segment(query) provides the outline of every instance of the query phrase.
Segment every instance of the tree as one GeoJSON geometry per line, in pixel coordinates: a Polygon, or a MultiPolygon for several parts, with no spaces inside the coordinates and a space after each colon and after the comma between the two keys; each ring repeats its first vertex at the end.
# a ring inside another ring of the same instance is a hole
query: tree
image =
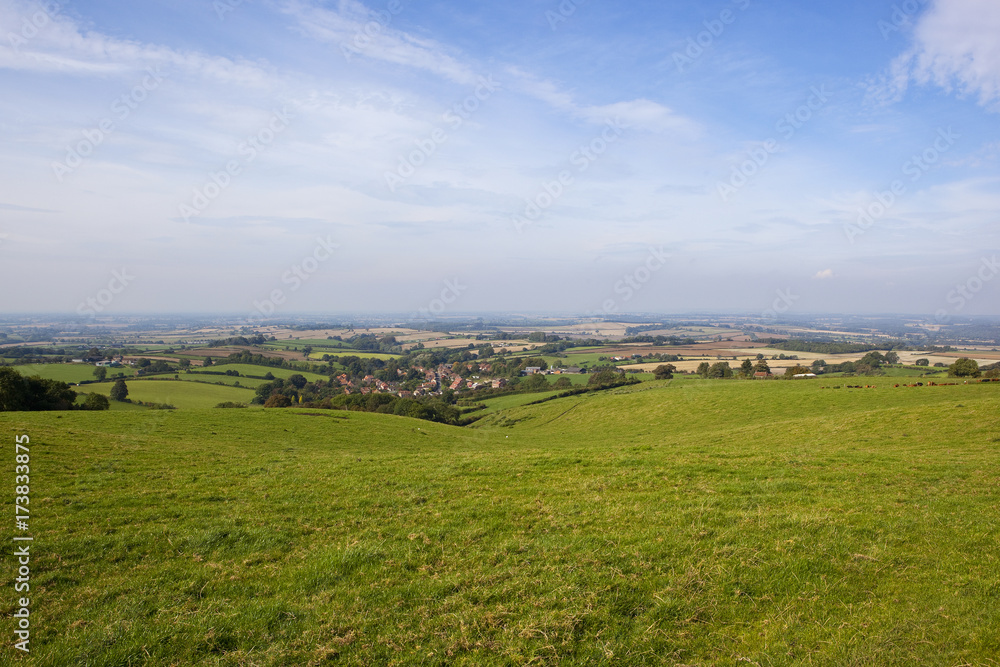
{"type": "Polygon", "coordinates": [[[302,351],[305,358],[308,359],[313,350],[313,346],[305,346],[302,351]]]}
{"type": "Polygon", "coordinates": [[[608,388],[622,385],[631,381],[625,377],[624,373],[619,370],[606,369],[595,373],[588,379],[588,386],[593,387],[601,387],[608,388]]]}
{"type": "Polygon", "coordinates": [[[107,376],[107,371],[106,367],[100,366],[94,369],[93,374],[98,381],[104,381],[107,376]]]}
{"type": "Polygon", "coordinates": [[[747,377],[753,377],[753,362],[749,359],[747,359],[742,362],[740,372],[742,376],[747,377]]]}
{"type": "Polygon", "coordinates": [[[657,380],[667,380],[673,378],[673,373],[676,372],[676,367],[672,364],[659,365],[653,372],[654,376],[657,380]]]}
{"type": "Polygon", "coordinates": [[[283,408],[290,407],[292,403],[291,399],[287,396],[283,394],[275,394],[268,398],[264,405],[265,408],[283,408]]]}
{"type": "Polygon", "coordinates": [[[760,359],[754,367],[754,373],[761,373],[759,372],[770,374],[770,368],[765,359],[760,359]]]}
{"type": "Polygon", "coordinates": [[[203,363],[203,367],[213,366],[213,362],[212,357],[208,356],[204,358],[203,363]]]}
{"type": "MultiPolygon", "coordinates": [[[[882,365],[882,364],[887,362],[887,358],[876,350],[868,353],[857,362],[858,367],[868,367],[871,369],[879,369],[882,365]]],[[[862,372],[860,369],[858,372],[862,372]]]]}
{"type": "Polygon", "coordinates": [[[192,362],[188,359],[184,358],[179,360],[179,367],[185,369],[190,368],[192,362]]]}
{"type": "Polygon", "coordinates": [[[708,377],[710,369],[710,365],[706,362],[702,362],[697,368],[696,373],[704,378],[708,377]]]}
{"type": "Polygon", "coordinates": [[[121,402],[126,402],[129,392],[129,391],[125,382],[123,379],[117,379],[110,392],[111,399],[121,402]]]}
{"type": "Polygon", "coordinates": [[[545,376],[540,374],[536,374],[526,377],[521,386],[531,391],[537,391],[549,388],[549,384],[545,376]]]}
{"type": "Polygon", "coordinates": [[[83,402],[82,408],[85,410],[91,410],[98,411],[110,409],[110,403],[108,398],[101,394],[93,393],[86,396],[88,397],[83,402]]]}
{"type": "Polygon", "coordinates": [[[790,379],[795,375],[806,374],[810,373],[810,369],[799,365],[794,366],[786,368],[785,377],[790,379]]]}
{"type": "Polygon", "coordinates": [[[0,411],[32,411],[69,410],[73,408],[77,396],[67,383],[41,378],[37,376],[25,378],[13,369],[0,367],[0,411]]]}
{"type": "Polygon", "coordinates": [[[722,362],[718,362],[714,364],[709,368],[708,374],[708,378],[719,379],[733,378],[733,373],[729,363],[724,361],[722,362]]]}
{"type": "Polygon", "coordinates": [[[137,363],[138,368],[142,369],[150,366],[152,362],[147,358],[141,358],[137,363]]]}
{"type": "Polygon", "coordinates": [[[554,383],[553,388],[556,389],[568,389],[572,388],[572,382],[569,377],[562,376],[554,383]]]}
{"type": "Polygon", "coordinates": [[[949,367],[949,376],[956,377],[980,377],[981,373],[977,361],[966,358],[960,358],[949,367]]]}
{"type": "Polygon", "coordinates": [[[930,365],[929,359],[923,358],[915,360],[915,365],[917,366],[921,366],[925,367],[930,365]]]}
{"type": "Polygon", "coordinates": [[[287,380],[288,384],[289,383],[297,389],[302,389],[308,382],[307,378],[300,374],[292,374],[287,380]]]}
{"type": "Polygon", "coordinates": [[[815,374],[819,374],[823,373],[826,366],[825,360],[821,360],[817,359],[812,362],[811,367],[811,371],[815,374]]]}
{"type": "Polygon", "coordinates": [[[886,363],[893,365],[899,363],[899,355],[893,351],[888,351],[884,356],[886,363]]]}

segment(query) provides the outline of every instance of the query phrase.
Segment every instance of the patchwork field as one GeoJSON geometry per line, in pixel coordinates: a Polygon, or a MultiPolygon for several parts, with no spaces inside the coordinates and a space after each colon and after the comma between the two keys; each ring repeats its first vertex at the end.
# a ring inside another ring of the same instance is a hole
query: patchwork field
{"type": "MultiPolygon", "coordinates": [[[[1000,384],[894,388],[892,379],[862,379],[877,389],[823,389],[819,382],[656,382],[499,411],[466,429],[383,415],[305,410],[205,410],[92,413],[1,413],[0,432],[31,436],[33,664],[46,665],[511,665],[740,665],[995,665],[1000,651],[1000,384]]],[[[13,591],[14,569],[4,569],[3,590],[13,591]]]]}

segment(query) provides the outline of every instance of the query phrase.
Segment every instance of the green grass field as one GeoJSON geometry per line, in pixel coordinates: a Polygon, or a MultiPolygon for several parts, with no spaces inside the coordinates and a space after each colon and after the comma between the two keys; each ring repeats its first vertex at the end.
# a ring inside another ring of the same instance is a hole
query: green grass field
{"type": "MultiPolygon", "coordinates": [[[[383,415],[305,410],[214,410],[0,414],[11,457],[15,433],[31,435],[32,657],[26,664],[51,665],[743,665],[996,665],[1000,649],[1000,417],[1000,384],[893,389],[893,379],[858,379],[878,389],[823,389],[827,380],[800,382],[657,381],[498,412],[465,429],[383,415]]],[[[4,568],[5,614],[12,614],[14,566],[4,568]]]]}
{"type": "Polygon", "coordinates": [[[553,396],[558,395],[561,391],[544,392],[523,394],[515,394],[488,399],[482,401],[487,407],[468,414],[477,416],[487,414],[491,414],[499,411],[521,406],[553,396]]]}
{"type": "Polygon", "coordinates": [[[399,359],[400,355],[373,352],[361,351],[350,349],[342,349],[338,350],[327,350],[315,351],[311,353],[309,359],[313,361],[321,361],[324,355],[339,356],[339,357],[350,356],[354,356],[360,358],[369,358],[383,360],[399,359]]]}
{"type": "MultiPolygon", "coordinates": [[[[254,396],[254,391],[247,388],[171,380],[127,380],[130,400],[168,404],[182,410],[212,408],[219,403],[228,401],[248,403],[254,396]]],[[[88,384],[79,389],[88,393],[99,393],[109,395],[113,382],[88,384]]]]}
{"type": "Polygon", "coordinates": [[[239,386],[254,389],[267,382],[267,380],[243,377],[210,375],[196,372],[186,373],[181,372],[179,376],[182,381],[189,382],[195,382],[215,384],[222,384],[232,386],[239,386]]]}
{"type": "MultiPolygon", "coordinates": [[[[95,380],[94,371],[96,367],[92,364],[81,364],[54,363],[50,364],[42,364],[20,365],[14,366],[14,370],[26,377],[37,375],[43,378],[56,380],[69,383],[76,383],[95,380]]],[[[106,368],[108,375],[112,376],[119,372],[123,372],[128,376],[134,375],[134,369],[127,367],[119,368],[106,368]]]]}
{"type": "MultiPolygon", "coordinates": [[[[216,364],[206,368],[192,368],[191,375],[196,375],[204,371],[219,372],[224,373],[229,370],[235,370],[243,376],[253,376],[264,377],[270,372],[274,377],[285,379],[295,374],[304,375],[309,381],[328,380],[327,376],[315,373],[283,368],[279,368],[246,364],[216,364]]],[[[208,378],[217,378],[221,376],[207,375],[208,378]]]]}

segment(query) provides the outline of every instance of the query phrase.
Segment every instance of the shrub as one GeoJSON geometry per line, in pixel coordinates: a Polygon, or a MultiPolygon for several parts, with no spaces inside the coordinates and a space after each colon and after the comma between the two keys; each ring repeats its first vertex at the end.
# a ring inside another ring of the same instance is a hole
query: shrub
{"type": "Polygon", "coordinates": [[[110,409],[110,402],[108,398],[101,394],[92,393],[87,396],[82,405],[82,409],[87,410],[93,410],[97,411],[110,409]]]}
{"type": "Polygon", "coordinates": [[[287,396],[283,394],[277,394],[270,396],[264,404],[264,408],[283,408],[290,407],[292,403],[291,399],[287,396]]]}

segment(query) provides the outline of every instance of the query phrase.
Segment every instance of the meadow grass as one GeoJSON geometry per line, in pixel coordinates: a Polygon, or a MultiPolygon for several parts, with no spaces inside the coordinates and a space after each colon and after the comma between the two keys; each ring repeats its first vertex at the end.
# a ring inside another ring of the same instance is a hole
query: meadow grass
{"type": "MultiPolygon", "coordinates": [[[[32,437],[33,614],[37,616],[29,665],[520,665],[525,664],[996,665],[1000,649],[998,416],[1000,385],[893,388],[891,379],[864,380],[878,389],[823,389],[823,382],[660,381],[504,410],[464,429],[385,415],[294,410],[0,414],[0,433],[32,437]]],[[[2,589],[13,591],[13,566],[6,567],[2,589]]],[[[12,592],[3,613],[13,613],[12,592]]]]}
{"type": "MultiPolygon", "coordinates": [[[[239,364],[219,363],[206,368],[191,368],[191,375],[203,374],[207,371],[214,373],[224,373],[230,370],[235,370],[243,376],[265,377],[269,372],[276,378],[286,379],[291,376],[297,374],[301,375],[311,382],[319,380],[328,381],[328,376],[316,373],[291,369],[248,364],[239,364]]],[[[207,378],[217,378],[221,376],[208,374],[207,378]]]]}
{"type": "MultiPolygon", "coordinates": [[[[178,380],[126,379],[129,392],[128,398],[131,400],[171,405],[179,409],[197,409],[212,408],[219,403],[228,401],[249,403],[255,395],[253,389],[178,380]]],[[[87,384],[84,388],[88,393],[100,393],[108,396],[114,382],[87,384]]],[[[205,376],[211,378],[215,376],[205,376]]]]}
{"type": "MultiPolygon", "coordinates": [[[[85,381],[91,381],[95,380],[94,372],[96,368],[93,364],[52,363],[48,364],[13,365],[13,369],[25,377],[34,376],[75,384],[85,381]]],[[[128,367],[106,368],[109,376],[119,372],[134,373],[133,369],[128,367]]]]}
{"type": "Polygon", "coordinates": [[[487,399],[482,401],[487,407],[469,414],[478,416],[512,408],[539,401],[562,393],[562,390],[554,391],[519,394],[514,394],[487,399]]]}

